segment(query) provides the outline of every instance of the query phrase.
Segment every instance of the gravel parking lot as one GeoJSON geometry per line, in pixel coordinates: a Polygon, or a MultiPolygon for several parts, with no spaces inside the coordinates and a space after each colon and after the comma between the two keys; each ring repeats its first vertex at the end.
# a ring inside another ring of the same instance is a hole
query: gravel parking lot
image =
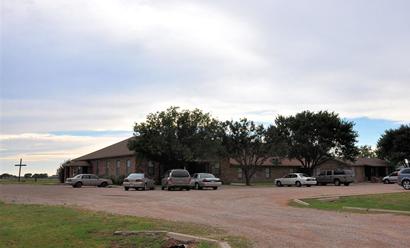
{"type": "Polygon", "coordinates": [[[394,184],[390,185],[376,184],[359,184],[346,187],[326,186],[305,188],[285,187],[281,188],[271,187],[250,187],[224,186],[220,190],[184,191],[162,191],[158,189],[154,191],[124,191],[121,187],[111,188],[97,188],[91,187],[75,188],[61,185],[45,186],[18,185],[0,185],[0,200],[7,202],[48,204],[59,205],[75,205],[86,209],[107,211],[111,213],[150,217],[212,225],[216,226],[236,235],[242,235],[255,242],[255,247],[340,247],[344,246],[359,247],[407,247],[410,243],[410,216],[386,214],[368,214],[346,213],[295,208],[287,206],[289,199],[325,196],[350,195],[378,193],[403,192],[402,188],[394,184]]]}

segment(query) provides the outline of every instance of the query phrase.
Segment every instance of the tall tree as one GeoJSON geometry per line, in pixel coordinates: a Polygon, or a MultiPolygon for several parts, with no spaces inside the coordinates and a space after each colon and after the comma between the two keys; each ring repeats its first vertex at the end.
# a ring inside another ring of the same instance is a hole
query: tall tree
{"type": "Polygon", "coordinates": [[[186,166],[190,163],[194,163],[201,160],[216,158],[220,152],[221,146],[221,133],[222,129],[219,121],[211,117],[209,113],[203,113],[200,109],[191,110],[181,110],[177,107],[171,107],[164,111],[149,114],[146,118],[145,122],[136,123],[134,127],[134,133],[135,139],[130,140],[128,147],[149,160],[155,161],[170,167],[179,168],[186,166]]]}
{"type": "Polygon", "coordinates": [[[261,168],[270,158],[278,158],[285,153],[285,150],[282,143],[272,135],[271,137],[266,137],[267,131],[263,125],[257,125],[252,121],[248,121],[245,117],[239,121],[227,121],[223,124],[225,129],[223,143],[227,157],[236,160],[242,170],[243,175],[245,179],[246,185],[250,185],[251,179],[259,168],[261,168]]]}
{"type": "Polygon", "coordinates": [[[292,116],[285,117],[283,116],[278,116],[275,121],[276,127],[281,137],[286,140],[288,147],[288,158],[299,160],[306,171],[312,174],[314,168],[330,158],[339,158],[353,161],[358,154],[358,150],[355,145],[358,134],[353,129],[354,123],[341,119],[338,115],[333,112],[322,111],[316,112],[305,111],[292,116]]]}
{"type": "Polygon", "coordinates": [[[359,147],[359,157],[364,158],[376,158],[377,156],[375,150],[373,150],[371,146],[365,145],[359,147]]]}
{"type": "Polygon", "coordinates": [[[378,157],[384,159],[388,161],[394,165],[403,164],[406,158],[410,162],[410,125],[402,125],[397,129],[390,129],[385,131],[385,132],[378,141],[377,146],[377,153],[378,157]]]}

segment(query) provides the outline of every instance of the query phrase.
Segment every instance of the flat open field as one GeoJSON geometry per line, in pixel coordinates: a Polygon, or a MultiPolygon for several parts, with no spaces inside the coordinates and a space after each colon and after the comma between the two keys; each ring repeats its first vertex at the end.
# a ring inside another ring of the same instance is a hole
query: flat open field
{"type": "Polygon", "coordinates": [[[78,206],[86,209],[106,211],[112,213],[141,216],[211,225],[227,230],[231,234],[244,236],[253,241],[256,247],[337,247],[349,246],[356,247],[406,247],[410,242],[410,216],[386,214],[366,214],[326,211],[311,209],[290,207],[286,204],[290,199],[326,196],[367,194],[378,193],[405,192],[399,185],[369,184],[358,184],[347,187],[326,186],[305,188],[285,187],[281,188],[271,187],[246,187],[224,186],[220,190],[188,191],[125,191],[121,188],[95,188],[91,187],[75,188],[61,185],[35,186],[14,184],[10,185],[2,184],[0,188],[0,200],[7,202],[70,205],[78,206]]]}

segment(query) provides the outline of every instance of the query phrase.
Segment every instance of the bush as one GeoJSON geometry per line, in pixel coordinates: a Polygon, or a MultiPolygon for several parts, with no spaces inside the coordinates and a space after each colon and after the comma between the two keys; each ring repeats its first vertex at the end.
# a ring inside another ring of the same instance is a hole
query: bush
{"type": "Polygon", "coordinates": [[[125,178],[125,176],[123,175],[116,177],[115,176],[111,176],[111,178],[110,178],[112,181],[114,185],[122,185],[125,178]]]}

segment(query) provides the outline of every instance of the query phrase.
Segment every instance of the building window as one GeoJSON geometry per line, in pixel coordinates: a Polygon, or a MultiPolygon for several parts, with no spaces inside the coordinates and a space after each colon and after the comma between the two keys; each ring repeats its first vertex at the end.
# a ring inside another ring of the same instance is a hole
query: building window
{"type": "Polygon", "coordinates": [[[238,168],[237,171],[237,173],[238,179],[242,179],[243,175],[242,174],[242,168],[238,168]]]}
{"type": "Polygon", "coordinates": [[[116,163],[115,171],[115,175],[118,177],[119,176],[120,164],[120,160],[117,160],[116,163]]]}
{"type": "Polygon", "coordinates": [[[220,165],[218,162],[216,163],[212,166],[212,174],[216,175],[214,176],[219,176],[220,174],[220,165]]]}
{"type": "Polygon", "coordinates": [[[154,176],[155,172],[154,174],[154,165],[150,160],[148,163],[148,175],[150,176],[154,176]]]}
{"type": "Polygon", "coordinates": [[[130,171],[131,166],[131,162],[132,161],[128,160],[126,162],[126,175],[128,175],[130,171]]]}
{"type": "Polygon", "coordinates": [[[99,175],[99,161],[96,161],[96,172],[95,170],[96,175],[99,175]]]}
{"type": "Polygon", "coordinates": [[[109,176],[109,161],[106,161],[105,168],[105,176],[109,176]]]}
{"type": "Polygon", "coordinates": [[[269,167],[270,168],[265,168],[265,178],[268,178],[266,179],[271,178],[271,168],[269,167]]]}

